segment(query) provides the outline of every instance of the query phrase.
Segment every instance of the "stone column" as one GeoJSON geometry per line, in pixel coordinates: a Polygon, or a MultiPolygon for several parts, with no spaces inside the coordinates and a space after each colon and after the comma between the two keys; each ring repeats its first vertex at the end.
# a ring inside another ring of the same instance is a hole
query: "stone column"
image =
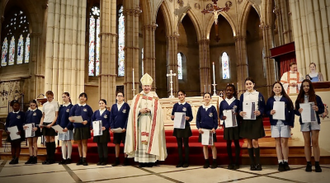
{"type": "MultiPolygon", "coordinates": [[[[144,55],[143,59],[144,67],[144,73],[148,73],[154,80],[152,87],[152,91],[156,91],[156,79],[155,55],[155,31],[157,27],[157,24],[152,24],[148,25],[145,25],[144,28],[144,33],[143,37],[144,41],[144,55]]],[[[137,78],[135,80],[135,88],[138,89],[139,83],[139,78],[140,78],[138,74],[136,74],[137,78]]],[[[135,69],[138,71],[138,68],[135,69]]]]}
{"type": "MultiPolygon", "coordinates": [[[[279,41],[279,45],[287,44],[288,43],[292,42],[292,33],[290,25],[290,19],[289,15],[288,4],[287,0],[275,0],[275,6],[274,13],[275,13],[277,21],[277,26],[279,41]]],[[[270,16],[273,12],[269,12],[269,14],[270,16]]]]}
{"type": "Polygon", "coordinates": [[[86,22],[86,0],[76,1],[66,1],[48,0],[47,23],[46,47],[45,70],[45,86],[44,90],[51,90],[54,92],[56,100],[60,99],[62,92],[67,91],[70,93],[74,103],[79,94],[84,91],[85,60],[85,44],[86,22]]]}
{"type": "Polygon", "coordinates": [[[322,72],[325,80],[329,80],[330,68],[329,59],[330,61],[330,51],[329,25],[330,15],[329,11],[330,7],[330,2],[322,0],[304,1],[290,0],[290,9],[292,13],[293,32],[296,52],[296,56],[298,68],[298,70],[304,77],[309,71],[309,64],[315,61],[318,71],[322,72]]]}
{"type": "Polygon", "coordinates": [[[132,79],[132,69],[134,69],[135,94],[139,91],[138,83],[140,78],[138,78],[139,68],[139,58],[140,54],[139,47],[139,16],[142,11],[140,10],[139,5],[139,0],[133,0],[135,1],[128,0],[124,0],[124,4],[125,26],[125,68],[124,87],[126,99],[130,100],[134,97],[132,89],[133,80],[132,79]]]}
{"type": "Polygon", "coordinates": [[[209,54],[210,56],[209,47],[209,39],[204,39],[206,38],[199,40],[199,50],[200,76],[200,91],[202,96],[205,91],[204,87],[205,88],[206,86],[206,92],[212,92],[212,88],[211,73],[211,66],[210,59],[209,54]],[[209,86],[211,86],[211,90],[209,90],[209,86]]]}
{"type": "MultiPolygon", "coordinates": [[[[167,37],[167,73],[170,73],[170,70],[177,74],[176,77],[173,77],[173,95],[176,96],[176,94],[179,88],[178,84],[178,63],[177,59],[178,47],[178,37],[174,32],[174,35],[170,36],[167,37]]],[[[168,97],[170,94],[170,78],[168,78],[167,81],[167,89],[168,97]]]]}
{"type": "Polygon", "coordinates": [[[247,77],[249,76],[248,69],[247,53],[246,42],[246,37],[241,35],[237,35],[234,37],[235,43],[235,47],[237,59],[236,63],[237,71],[237,87],[238,93],[243,93],[245,90],[245,86],[244,82],[247,77]]]}
{"type": "Polygon", "coordinates": [[[100,98],[107,99],[109,104],[115,103],[116,89],[116,79],[117,75],[116,73],[117,69],[116,68],[117,62],[116,58],[117,38],[117,9],[116,0],[101,0],[100,7],[100,13],[101,11],[100,20],[101,30],[99,35],[101,44],[100,51],[100,65],[99,88],[99,94],[100,98]]]}

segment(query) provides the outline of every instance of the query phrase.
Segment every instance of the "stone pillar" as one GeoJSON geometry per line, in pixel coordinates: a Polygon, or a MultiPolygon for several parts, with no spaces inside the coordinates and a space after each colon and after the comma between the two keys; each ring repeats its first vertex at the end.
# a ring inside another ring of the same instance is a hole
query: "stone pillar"
{"type": "Polygon", "coordinates": [[[206,38],[199,40],[199,52],[200,74],[200,91],[202,96],[206,87],[206,92],[212,92],[212,88],[211,73],[211,66],[210,59],[209,54],[210,56],[209,47],[209,39],[204,39],[206,38]],[[209,90],[210,87],[208,86],[211,86],[211,90],[209,90]]]}
{"type": "Polygon", "coordinates": [[[139,5],[139,0],[133,0],[135,1],[128,0],[124,0],[124,4],[125,26],[125,67],[124,88],[125,92],[126,100],[130,100],[134,97],[132,89],[133,80],[132,79],[132,69],[134,69],[135,94],[137,94],[139,90],[138,84],[140,79],[138,74],[139,72],[139,59],[140,55],[139,46],[139,16],[142,11],[140,10],[139,5]]]}
{"type": "Polygon", "coordinates": [[[246,44],[246,36],[238,35],[237,34],[234,38],[235,42],[235,46],[237,61],[236,60],[237,74],[237,89],[238,93],[243,93],[245,90],[245,82],[244,84],[245,79],[249,76],[248,69],[247,51],[246,44]]]}
{"type": "MultiPolygon", "coordinates": [[[[152,91],[156,91],[156,76],[155,57],[155,31],[157,27],[157,24],[152,24],[148,25],[145,25],[144,28],[144,33],[143,37],[144,41],[144,55],[143,59],[144,67],[144,73],[148,73],[154,80],[152,87],[152,91]]],[[[138,74],[136,74],[137,78],[135,80],[135,86],[137,90],[139,86],[139,78],[140,78],[138,74]]],[[[138,71],[138,68],[135,69],[138,71]]]]}
{"type": "MultiPolygon", "coordinates": [[[[167,37],[167,73],[170,73],[170,70],[172,70],[172,72],[177,74],[176,77],[173,77],[173,95],[176,96],[176,94],[179,88],[178,83],[178,63],[177,59],[178,47],[178,37],[174,32],[174,35],[170,36],[167,37]]],[[[170,78],[167,78],[167,91],[169,97],[170,95],[170,78]]]]}
{"type": "Polygon", "coordinates": [[[329,59],[330,61],[330,46],[329,29],[330,11],[329,13],[330,6],[330,2],[322,0],[304,1],[290,0],[290,9],[292,13],[293,32],[295,45],[297,63],[298,67],[298,71],[304,76],[309,72],[309,64],[315,61],[318,71],[322,72],[323,76],[325,80],[329,80],[330,68],[329,59]]]}
{"type": "MultiPolygon", "coordinates": [[[[279,45],[287,44],[288,43],[292,42],[292,31],[290,25],[290,19],[289,15],[288,4],[287,0],[275,0],[275,5],[274,14],[275,12],[277,22],[277,26],[279,41],[279,45]]],[[[273,12],[269,12],[269,14],[270,16],[273,12]]]]}
{"type": "Polygon", "coordinates": [[[115,103],[116,89],[116,79],[117,75],[116,73],[117,69],[116,68],[117,62],[116,58],[117,38],[117,9],[116,0],[101,0],[100,7],[100,13],[101,11],[100,20],[101,30],[99,35],[101,44],[100,51],[100,65],[99,88],[99,94],[100,98],[108,99],[108,104],[112,104],[115,103]]]}
{"type": "Polygon", "coordinates": [[[86,23],[86,0],[76,1],[66,1],[48,0],[47,23],[46,47],[45,70],[45,86],[44,90],[52,90],[55,95],[55,100],[60,100],[63,91],[68,91],[71,95],[72,100],[74,104],[79,94],[84,91],[85,60],[85,45],[86,23]]]}

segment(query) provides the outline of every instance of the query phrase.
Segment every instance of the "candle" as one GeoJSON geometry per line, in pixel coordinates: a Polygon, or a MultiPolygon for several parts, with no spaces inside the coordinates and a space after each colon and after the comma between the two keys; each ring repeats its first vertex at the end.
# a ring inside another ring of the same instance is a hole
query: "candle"
{"type": "Polygon", "coordinates": [[[213,72],[213,84],[216,84],[215,79],[215,64],[216,63],[212,62],[213,72]]]}
{"type": "Polygon", "coordinates": [[[134,67],[132,70],[132,82],[133,96],[135,94],[134,89],[135,91],[135,87],[134,74],[134,67]]]}

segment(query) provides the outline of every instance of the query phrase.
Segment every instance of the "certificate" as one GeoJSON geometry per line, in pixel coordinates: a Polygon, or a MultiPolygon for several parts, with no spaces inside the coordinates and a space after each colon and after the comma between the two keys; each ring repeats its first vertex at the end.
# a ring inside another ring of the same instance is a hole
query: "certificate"
{"type": "Polygon", "coordinates": [[[119,127],[119,128],[112,129],[113,133],[122,133],[123,131],[123,129],[119,127]]]}
{"type": "Polygon", "coordinates": [[[72,120],[74,120],[74,123],[82,123],[84,121],[82,117],[83,116],[71,116],[72,120]]]}
{"type": "Polygon", "coordinates": [[[63,132],[63,128],[59,125],[55,125],[51,127],[53,128],[53,129],[59,133],[66,133],[64,132],[63,132]]]}
{"type": "Polygon", "coordinates": [[[226,116],[225,124],[225,128],[237,127],[237,122],[236,115],[234,115],[232,110],[224,110],[223,113],[224,116],[226,116]]]}
{"type": "Polygon", "coordinates": [[[254,102],[243,102],[243,111],[247,113],[243,116],[244,121],[245,120],[256,120],[256,115],[254,114],[256,107],[256,103],[254,102]]]}
{"type": "Polygon", "coordinates": [[[102,121],[100,120],[96,121],[94,121],[92,122],[93,128],[93,135],[96,136],[101,136],[103,135],[102,126],[102,121]]]}
{"type": "Polygon", "coordinates": [[[13,127],[9,127],[6,129],[10,132],[10,136],[11,140],[14,140],[19,139],[22,137],[16,133],[18,133],[18,129],[17,126],[11,126],[13,127]]]}
{"type": "Polygon", "coordinates": [[[213,145],[213,132],[212,134],[211,130],[206,129],[202,129],[203,132],[201,136],[202,138],[202,145],[213,145]]]}
{"type": "Polygon", "coordinates": [[[25,130],[25,137],[27,138],[36,136],[35,135],[35,131],[32,129],[36,126],[35,125],[34,123],[30,123],[25,125],[27,128],[25,130]]]}
{"type": "Polygon", "coordinates": [[[300,104],[300,108],[304,109],[303,110],[301,114],[302,122],[303,123],[317,122],[316,121],[316,114],[313,108],[312,107],[314,104],[314,102],[311,102],[307,103],[302,103],[300,104]]]}
{"type": "Polygon", "coordinates": [[[273,119],[280,120],[285,120],[285,102],[281,101],[275,101],[273,106],[273,110],[275,110],[276,111],[274,115],[273,114],[273,119]]]}
{"type": "Polygon", "coordinates": [[[186,119],[185,121],[186,113],[182,112],[175,112],[174,115],[174,128],[181,129],[185,129],[185,128],[186,119]]]}

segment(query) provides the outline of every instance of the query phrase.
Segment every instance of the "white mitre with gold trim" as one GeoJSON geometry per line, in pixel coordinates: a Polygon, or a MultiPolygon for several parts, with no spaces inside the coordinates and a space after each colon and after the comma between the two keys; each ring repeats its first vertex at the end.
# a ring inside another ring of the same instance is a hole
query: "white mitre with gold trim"
{"type": "Polygon", "coordinates": [[[144,85],[151,85],[153,82],[153,80],[151,76],[147,73],[145,73],[141,78],[140,80],[143,86],[144,85]]]}

